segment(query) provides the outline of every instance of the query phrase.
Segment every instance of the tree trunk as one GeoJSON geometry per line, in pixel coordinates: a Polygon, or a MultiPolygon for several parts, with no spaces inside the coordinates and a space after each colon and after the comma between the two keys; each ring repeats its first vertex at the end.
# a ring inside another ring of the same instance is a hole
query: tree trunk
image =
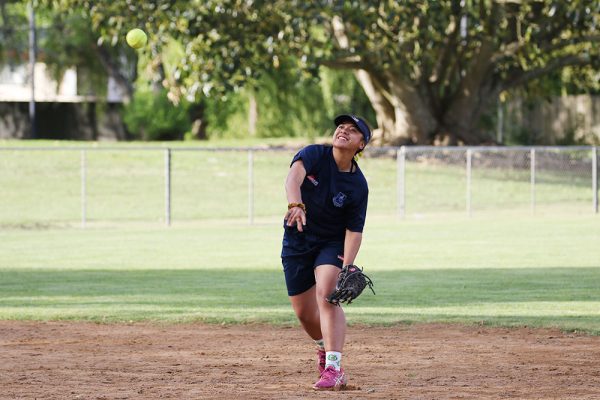
{"type": "Polygon", "coordinates": [[[439,145],[468,145],[497,144],[495,137],[488,132],[483,132],[478,125],[484,113],[491,110],[493,105],[497,103],[499,92],[498,87],[492,87],[489,81],[476,89],[476,94],[456,100],[448,105],[445,110],[442,110],[444,116],[432,138],[432,144],[439,145]]]}
{"type": "Polygon", "coordinates": [[[256,130],[258,119],[258,105],[255,94],[252,92],[250,92],[249,97],[248,123],[249,134],[252,138],[256,136],[256,130]]]}
{"type": "MultiPolygon", "coordinates": [[[[467,66],[460,72],[463,76],[456,90],[450,98],[433,98],[435,91],[431,89],[429,82],[423,81],[416,84],[408,82],[397,75],[396,71],[379,72],[375,69],[354,69],[355,75],[368,97],[375,112],[378,126],[373,132],[376,143],[384,145],[422,144],[448,145],[494,143],[493,138],[481,133],[477,126],[482,114],[496,101],[499,93],[499,86],[494,84],[492,57],[494,53],[494,47],[492,41],[484,41],[477,54],[467,66]]],[[[347,47],[345,34],[340,30],[336,35],[341,47],[347,47]]]]}
{"type": "MultiPolygon", "coordinates": [[[[387,85],[387,78],[378,75],[373,70],[355,69],[355,75],[367,95],[376,114],[377,123],[378,127],[373,130],[374,142],[382,145],[389,144],[404,144],[412,141],[412,137],[411,128],[413,124],[411,120],[411,116],[401,102],[391,94],[387,85]]],[[[341,49],[348,49],[349,45],[349,40],[345,32],[345,28],[342,20],[339,16],[334,16],[331,21],[333,28],[334,36],[341,49]]]]}
{"type": "Polygon", "coordinates": [[[384,77],[363,69],[355,71],[356,77],[367,95],[376,114],[378,128],[374,130],[374,136],[376,143],[397,145],[410,144],[430,144],[439,124],[416,88],[397,79],[389,74],[384,77]]]}
{"type": "MultiPolygon", "coordinates": [[[[376,119],[377,127],[373,129],[373,141],[377,144],[386,144],[392,139],[396,130],[396,126],[394,108],[381,93],[381,88],[377,87],[375,82],[367,71],[360,69],[354,72],[355,76],[365,92],[376,114],[376,119]]],[[[408,135],[404,138],[408,140],[408,135]]]]}
{"type": "Polygon", "coordinates": [[[495,143],[494,138],[479,130],[478,125],[482,115],[486,111],[497,101],[500,88],[494,81],[491,60],[493,48],[490,42],[481,47],[477,56],[464,72],[465,75],[456,91],[449,99],[433,98],[427,83],[423,83],[419,86],[405,81],[390,71],[379,73],[362,69],[355,70],[355,74],[375,110],[378,127],[373,133],[378,144],[400,145],[405,144],[437,145],[484,144],[495,143]]]}
{"type": "Polygon", "coordinates": [[[494,52],[493,44],[488,41],[484,41],[480,48],[478,53],[465,72],[460,84],[443,113],[441,128],[436,134],[438,140],[448,141],[469,144],[478,144],[493,141],[478,130],[477,125],[482,114],[490,105],[496,101],[498,93],[491,84],[492,78],[492,65],[491,58],[494,52]]]}
{"type": "Polygon", "coordinates": [[[433,136],[438,128],[439,124],[432,109],[419,92],[417,87],[402,81],[395,76],[388,74],[387,79],[389,83],[391,95],[397,117],[404,118],[408,121],[408,134],[413,144],[431,144],[433,136]]]}
{"type": "Polygon", "coordinates": [[[204,140],[208,139],[206,128],[207,128],[207,124],[204,116],[205,110],[205,106],[203,101],[199,101],[190,105],[189,110],[190,119],[192,122],[191,133],[194,138],[200,140],[204,140]]]}
{"type": "Polygon", "coordinates": [[[133,97],[134,90],[132,82],[129,81],[120,70],[117,62],[113,59],[111,55],[104,47],[95,45],[94,48],[98,56],[108,75],[112,77],[115,81],[121,88],[126,97],[125,100],[128,101],[132,99],[133,97]]]}

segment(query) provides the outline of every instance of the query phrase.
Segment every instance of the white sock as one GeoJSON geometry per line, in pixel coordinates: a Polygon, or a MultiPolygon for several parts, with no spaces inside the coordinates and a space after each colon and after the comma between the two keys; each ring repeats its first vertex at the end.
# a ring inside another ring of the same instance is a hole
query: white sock
{"type": "Polygon", "coordinates": [[[327,366],[333,366],[338,372],[341,368],[341,361],[342,355],[340,352],[328,351],[326,353],[326,363],[325,368],[329,367],[327,366]]]}
{"type": "Polygon", "coordinates": [[[324,350],[324,340],[322,339],[318,339],[320,340],[314,340],[315,343],[320,350],[324,350]]]}

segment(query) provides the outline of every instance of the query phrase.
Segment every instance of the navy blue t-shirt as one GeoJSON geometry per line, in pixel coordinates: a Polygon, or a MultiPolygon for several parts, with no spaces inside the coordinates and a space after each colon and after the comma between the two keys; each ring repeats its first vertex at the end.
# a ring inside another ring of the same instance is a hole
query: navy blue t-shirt
{"type": "Polygon", "coordinates": [[[307,174],[301,186],[301,195],[307,211],[307,223],[305,231],[323,240],[344,240],[346,229],[355,232],[362,232],[365,223],[368,197],[368,187],[366,179],[357,164],[353,160],[352,172],[340,172],[333,156],[333,147],[324,145],[309,145],[298,152],[294,157],[291,164],[301,159],[307,174]]]}

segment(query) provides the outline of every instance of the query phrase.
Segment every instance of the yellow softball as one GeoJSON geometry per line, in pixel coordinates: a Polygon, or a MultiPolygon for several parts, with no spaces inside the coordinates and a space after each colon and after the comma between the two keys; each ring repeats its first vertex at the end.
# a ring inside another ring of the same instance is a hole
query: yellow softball
{"type": "Polygon", "coordinates": [[[130,47],[135,48],[133,49],[138,49],[144,46],[147,42],[147,37],[146,33],[142,30],[138,28],[134,28],[127,33],[126,37],[126,41],[130,47]]]}

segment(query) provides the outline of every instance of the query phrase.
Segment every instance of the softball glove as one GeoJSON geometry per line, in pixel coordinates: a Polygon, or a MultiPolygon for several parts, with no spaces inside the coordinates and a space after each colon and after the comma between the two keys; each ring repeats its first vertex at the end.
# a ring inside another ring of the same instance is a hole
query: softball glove
{"type": "Polygon", "coordinates": [[[355,265],[345,265],[342,269],[338,278],[335,289],[332,292],[326,299],[330,303],[338,306],[342,303],[350,304],[355,299],[362,293],[364,289],[368,286],[374,294],[373,283],[369,277],[363,273],[362,269],[355,265]]]}

